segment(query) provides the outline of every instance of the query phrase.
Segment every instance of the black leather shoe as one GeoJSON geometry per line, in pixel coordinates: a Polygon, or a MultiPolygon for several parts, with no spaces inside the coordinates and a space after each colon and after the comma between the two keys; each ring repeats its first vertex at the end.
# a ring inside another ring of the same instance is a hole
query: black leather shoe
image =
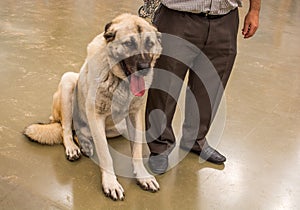
{"type": "Polygon", "coordinates": [[[215,164],[221,164],[225,162],[226,161],[226,157],[225,157],[216,150],[209,146],[207,142],[205,142],[201,149],[201,147],[198,142],[195,142],[195,143],[192,148],[189,148],[185,146],[182,144],[180,144],[180,147],[184,150],[194,153],[198,155],[203,159],[215,164]]]}
{"type": "Polygon", "coordinates": [[[149,162],[148,160],[149,167],[152,172],[156,174],[161,174],[165,173],[168,167],[168,155],[164,154],[157,154],[151,153],[149,157],[149,162]]]}

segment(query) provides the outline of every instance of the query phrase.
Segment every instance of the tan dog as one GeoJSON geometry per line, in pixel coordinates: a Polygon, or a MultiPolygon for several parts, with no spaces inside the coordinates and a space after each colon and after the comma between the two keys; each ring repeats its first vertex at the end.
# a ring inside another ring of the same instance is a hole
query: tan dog
{"type": "Polygon", "coordinates": [[[107,138],[117,136],[121,134],[128,135],[133,142],[132,147],[132,161],[135,174],[138,182],[143,188],[154,192],[159,189],[159,185],[154,177],[148,173],[143,164],[142,157],[142,141],[144,137],[143,121],[144,117],[143,108],[146,98],[145,90],[150,86],[153,76],[153,67],[161,52],[160,35],[155,28],[142,18],[128,14],[124,14],[117,17],[105,27],[105,32],[95,37],[88,47],[88,54],[79,74],[71,72],[65,73],[62,77],[57,91],[53,97],[53,106],[50,124],[34,124],[27,127],[24,132],[26,136],[35,141],[46,144],[64,143],[66,155],[69,160],[75,160],[80,157],[81,152],[88,156],[93,156],[94,148],[100,163],[102,174],[102,187],[105,194],[115,200],[124,198],[124,190],[118,181],[114,172],[112,158],[108,149],[107,138]],[[78,141],[79,148],[73,141],[78,141]],[[72,135],[74,129],[76,134],[72,135]]]}

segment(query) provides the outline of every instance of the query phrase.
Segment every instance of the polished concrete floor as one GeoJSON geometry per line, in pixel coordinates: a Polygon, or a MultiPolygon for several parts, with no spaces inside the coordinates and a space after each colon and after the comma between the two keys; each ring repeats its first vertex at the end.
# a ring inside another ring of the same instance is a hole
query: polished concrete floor
{"type": "MultiPolygon", "coordinates": [[[[64,71],[78,71],[86,55],[86,46],[95,35],[103,30],[105,24],[118,14],[125,12],[135,13],[143,1],[133,0],[120,1],[48,0],[39,1],[27,0],[20,1],[0,0],[0,64],[0,199],[0,209],[134,209],[277,209],[300,209],[300,48],[300,3],[295,0],[270,0],[262,2],[260,28],[255,37],[245,41],[239,33],[239,52],[224,100],[209,139],[227,158],[227,162],[221,167],[200,160],[197,156],[190,154],[165,174],[156,177],[162,187],[158,193],[151,193],[141,190],[132,178],[118,177],[126,192],[126,199],[122,202],[114,202],[102,195],[98,167],[92,160],[84,157],[76,162],[70,162],[65,159],[63,146],[43,146],[27,141],[21,133],[24,127],[33,122],[46,122],[50,113],[52,95],[64,71]]],[[[110,142],[114,146],[120,148],[128,143],[121,137],[110,142]]],[[[245,0],[245,7],[239,14],[243,17],[248,8],[245,0]]]]}

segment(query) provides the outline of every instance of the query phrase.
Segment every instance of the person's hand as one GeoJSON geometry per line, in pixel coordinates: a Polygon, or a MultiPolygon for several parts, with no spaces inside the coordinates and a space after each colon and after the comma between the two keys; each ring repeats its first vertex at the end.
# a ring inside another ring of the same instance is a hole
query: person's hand
{"type": "Polygon", "coordinates": [[[242,34],[246,40],[247,37],[248,38],[252,37],[255,33],[259,25],[259,11],[251,10],[250,10],[245,17],[244,21],[244,25],[242,30],[242,34]]]}

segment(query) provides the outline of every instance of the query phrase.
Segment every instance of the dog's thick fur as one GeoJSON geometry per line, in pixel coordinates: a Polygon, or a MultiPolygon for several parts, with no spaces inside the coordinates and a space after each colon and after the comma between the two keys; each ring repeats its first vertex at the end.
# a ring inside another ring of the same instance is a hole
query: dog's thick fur
{"type": "Polygon", "coordinates": [[[124,198],[124,190],[118,181],[114,172],[112,158],[109,152],[107,141],[107,137],[113,137],[127,131],[130,139],[134,139],[132,146],[132,161],[135,174],[138,182],[143,188],[154,192],[159,189],[159,185],[154,177],[148,173],[143,164],[142,157],[143,122],[144,116],[142,109],[145,103],[146,97],[143,90],[150,86],[153,76],[153,65],[161,52],[160,35],[154,27],[144,20],[134,15],[124,14],[117,17],[105,27],[105,31],[96,37],[88,46],[86,59],[79,73],[67,72],[62,77],[57,91],[53,97],[52,113],[49,124],[33,124],[24,129],[24,134],[32,140],[44,144],[64,143],[66,156],[70,161],[80,158],[81,152],[88,156],[92,156],[94,147],[100,163],[102,174],[102,187],[105,194],[115,200],[124,198]],[[83,125],[81,121],[87,121],[83,125]],[[75,128],[76,134],[72,133],[75,128]]]}

